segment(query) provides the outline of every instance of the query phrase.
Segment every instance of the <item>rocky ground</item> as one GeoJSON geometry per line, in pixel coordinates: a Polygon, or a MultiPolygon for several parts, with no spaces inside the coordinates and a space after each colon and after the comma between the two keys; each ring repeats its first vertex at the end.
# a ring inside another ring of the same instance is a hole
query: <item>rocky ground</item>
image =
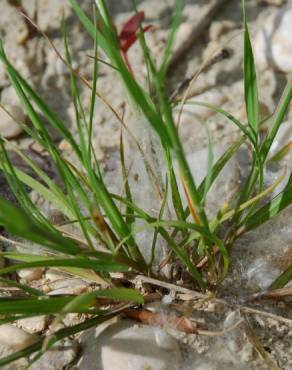
{"type": "MultiPolygon", "coordinates": [[[[164,318],[163,329],[136,325],[132,321],[120,320],[108,323],[101,328],[87,331],[79,338],[71,338],[43,356],[32,368],[44,369],[161,370],[187,369],[192,370],[251,369],[292,369],[292,332],[291,309],[282,303],[259,302],[248,305],[242,298],[269,287],[270,282],[291,264],[292,228],[292,210],[291,206],[273,221],[250,233],[235,244],[231,257],[232,268],[220,291],[223,300],[195,297],[189,292],[172,287],[165,288],[162,304],[149,303],[148,309],[164,318]],[[169,323],[169,318],[181,309],[201,326],[201,335],[178,332],[169,323]],[[256,346],[254,332],[259,337],[262,347],[256,346]]],[[[177,33],[168,80],[169,94],[180,93],[179,88],[183,82],[195,76],[201,70],[190,90],[193,99],[220,106],[245,121],[242,70],[242,30],[240,1],[230,0],[185,0],[182,23],[177,33]]],[[[69,93],[69,72],[46,41],[18,11],[23,11],[37,23],[38,27],[50,37],[60,53],[64,53],[60,24],[64,10],[67,18],[75,68],[90,81],[92,62],[92,42],[77,21],[66,0],[22,0],[22,9],[17,8],[14,1],[1,0],[0,25],[0,36],[10,59],[17,68],[74,131],[74,109],[69,93]]],[[[250,0],[246,5],[258,72],[262,119],[273,113],[286,81],[287,74],[292,71],[292,0],[250,0]]],[[[214,155],[218,157],[238,136],[238,130],[224,119],[206,108],[188,105],[181,116],[180,134],[197,182],[203,177],[207,167],[207,128],[214,144],[214,155]]],[[[94,125],[94,147],[109,186],[118,191],[121,184],[115,180],[119,172],[118,147],[121,125],[107,108],[98,103],[94,125]]],[[[138,8],[145,11],[145,22],[155,27],[145,35],[157,61],[161,56],[169,27],[174,0],[138,0],[138,8]]],[[[38,334],[50,329],[50,317],[19,320],[16,327],[9,324],[0,326],[0,353],[4,355],[32,343],[38,334]],[[7,342],[7,336],[15,339],[7,342]]],[[[41,286],[52,294],[79,294],[88,289],[88,282],[50,269],[46,270],[19,271],[19,278],[36,286],[41,286]]],[[[236,187],[249,165],[248,152],[243,150],[232,160],[216,183],[208,200],[209,210],[211,214],[236,187]]],[[[54,172],[45,153],[4,111],[0,110],[0,133],[27,152],[53,177],[54,172]]],[[[101,64],[98,88],[116,109],[123,109],[124,93],[113,72],[101,64]]],[[[0,101],[18,121],[26,122],[27,118],[0,64],[0,101]]],[[[126,111],[125,116],[130,128],[148,156],[151,135],[140,118],[126,111]]],[[[135,188],[135,197],[140,204],[151,209],[157,205],[151,186],[142,174],[135,188]]],[[[132,14],[131,0],[107,0],[118,29],[132,14]]],[[[131,48],[129,55],[136,77],[143,82],[146,74],[138,44],[131,48]]],[[[292,139],[291,109],[273,147],[273,152],[292,139]]],[[[276,168],[269,168],[267,174],[267,185],[272,183],[286,165],[291,172],[291,154],[276,168]]],[[[133,178],[143,164],[137,149],[129,143],[132,158],[136,158],[130,174],[133,178]]],[[[69,159],[74,162],[70,147],[56,133],[51,132],[60,148],[69,159]]],[[[33,193],[33,198],[51,218],[56,216],[46,203],[33,193]]],[[[0,176],[0,194],[12,197],[4,181],[0,176]]],[[[82,88],[82,98],[85,105],[90,101],[90,90],[82,88]]],[[[81,319],[71,314],[63,325],[69,325],[81,319]]],[[[92,1],[84,0],[80,4],[91,12],[92,1]]],[[[8,369],[24,368],[26,360],[22,360],[8,369]]],[[[156,285],[143,280],[138,283],[147,289],[156,285]]],[[[145,235],[141,235],[141,242],[146,251],[145,235]]],[[[16,156],[13,162],[23,165],[16,156]]]]}

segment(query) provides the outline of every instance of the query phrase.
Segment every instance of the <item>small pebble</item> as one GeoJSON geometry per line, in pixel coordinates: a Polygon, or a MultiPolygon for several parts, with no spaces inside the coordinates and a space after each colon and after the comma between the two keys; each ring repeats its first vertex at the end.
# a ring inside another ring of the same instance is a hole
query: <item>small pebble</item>
{"type": "Polygon", "coordinates": [[[271,67],[287,73],[292,71],[292,40],[291,36],[292,32],[292,8],[285,8],[273,12],[272,14],[265,18],[263,26],[258,32],[254,42],[255,60],[261,68],[271,67]]]}
{"type": "MultiPolygon", "coordinates": [[[[2,109],[0,109],[0,135],[7,139],[13,139],[17,137],[23,132],[23,128],[16,122],[2,109]]],[[[25,114],[21,108],[19,106],[15,105],[9,105],[11,106],[6,105],[6,108],[11,114],[15,119],[23,123],[25,122],[25,118],[26,118],[25,114]]]]}
{"type": "Polygon", "coordinates": [[[65,341],[65,344],[61,343],[62,350],[57,350],[58,343],[56,347],[51,350],[47,352],[29,368],[32,370],[39,370],[43,369],[48,370],[56,370],[65,369],[69,368],[70,363],[72,363],[76,357],[78,351],[78,347],[75,342],[69,341],[65,341]]]}
{"type": "Polygon", "coordinates": [[[59,149],[62,151],[68,152],[72,152],[72,148],[71,145],[67,140],[63,139],[59,144],[59,149]]]}
{"type": "Polygon", "coordinates": [[[14,351],[18,351],[34,343],[38,340],[39,337],[35,334],[31,334],[17,327],[10,324],[2,324],[0,327],[0,344],[6,347],[13,349],[14,351]]]}
{"type": "Polygon", "coordinates": [[[155,331],[155,337],[156,343],[158,346],[160,348],[166,351],[176,351],[178,347],[177,348],[177,343],[175,339],[162,329],[158,328],[155,331]]]}
{"type": "Polygon", "coordinates": [[[70,278],[70,275],[64,272],[53,268],[49,268],[45,273],[45,280],[49,282],[53,282],[59,280],[63,280],[67,278],[70,278]]]}
{"type": "Polygon", "coordinates": [[[239,313],[236,311],[230,311],[227,315],[224,321],[224,325],[223,323],[224,328],[227,328],[235,324],[239,319],[239,313]]]}
{"type": "Polygon", "coordinates": [[[67,220],[66,217],[60,210],[56,209],[50,209],[48,214],[48,218],[53,225],[59,225],[63,223],[67,220]]]}
{"type": "Polygon", "coordinates": [[[39,143],[37,142],[33,142],[30,146],[31,149],[35,152],[39,154],[43,154],[45,152],[45,148],[39,143]]]}
{"type": "Polygon", "coordinates": [[[236,340],[232,339],[231,339],[227,342],[227,346],[230,351],[234,353],[237,353],[239,349],[239,345],[236,340]]]}
{"type": "Polygon", "coordinates": [[[106,327],[100,331],[100,328],[90,330],[84,335],[80,339],[83,350],[82,357],[78,365],[79,369],[93,370],[97,369],[110,370],[173,370],[184,369],[179,347],[176,343],[176,341],[162,330],[158,333],[157,328],[149,326],[139,325],[135,325],[130,321],[122,320],[106,327]]]}
{"type": "Polygon", "coordinates": [[[32,281],[37,280],[41,278],[43,273],[43,269],[41,268],[34,268],[30,269],[26,269],[20,270],[18,271],[18,275],[21,279],[24,282],[28,283],[32,281]]]}
{"type": "Polygon", "coordinates": [[[151,20],[158,20],[162,18],[163,16],[171,14],[172,9],[171,8],[167,2],[167,1],[147,0],[142,3],[142,7],[141,8],[145,13],[146,19],[151,20]]]}
{"type": "Polygon", "coordinates": [[[81,279],[75,278],[60,280],[55,281],[50,284],[48,284],[48,286],[50,290],[48,294],[51,295],[67,295],[65,294],[74,295],[78,295],[84,292],[88,289],[89,285],[88,283],[81,279]]]}
{"type": "Polygon", "coordinates": [[[30,333],[39,333],[43,331],[46,327],[47,326],[49,317],[44,315],[40,315],[42,316],[38,316],[29,318],[22,319],[17,321],[17,325],[27,332],[30,333]]]}
{"type": "Polygon", "coordinates": [[[240,357],[241,361],[246,362],[250,362],[253,358],[253,349],[251,345],[250,344],[246,344],[242,350],[240,352],[240,357]]]}

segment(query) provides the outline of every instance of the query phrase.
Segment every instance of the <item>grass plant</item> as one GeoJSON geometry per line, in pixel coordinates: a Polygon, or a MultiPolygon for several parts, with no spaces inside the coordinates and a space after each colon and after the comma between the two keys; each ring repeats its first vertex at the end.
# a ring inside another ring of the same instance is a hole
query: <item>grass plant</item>
{"type": "MultiPolygon", "coordinates": [[[[77,0],[69,0],[73,10],[93,40],[93,60],[92,83],[85,81],[73,68],[71,51],[64,21],[63,26],[65,53],[64,58],[70,72],[70,84],[76,119],[77,135],[73,136],[67,126],[13,66],[6,55],[4,45],[0,42],[0,59],[25,111],[31,122],[31,126],[24,125],[25,132],[46,150],[55,166],[63,185],[62,189],[24,153],[3,138],[0,139],[0,167],[19,203],[20,208],[0,197],[0,223],[11,235],[19,237],[39,247],[32,254],[15,251],[1,251],[1,257],[16,262],[0,269],[1,283],[14,286],[23,292],[21,298],[10,296],[0,298],[0,323],[14,322],[19,319],[36,315],[49,314],[59,321],[68,313],[78,313],[86,315],[87,319],[80,324],[58,330],[50,337],[42,336],[37,343],[0,360],[0,367],[24,356],[29,356],[31,364],[59,340],[99,324],[120,313],[126,306],[143,304],[143,296],[138,290],[117,286],[111,276],[113,272],[133,272],[162,278],[153,269],[154,254],[158,238],[164,240],[170,250],[170,261],[179,259],[193,282],[194,288],[204,291],[219,284],[228,273],[230,249],[238,237],[266,222],[292,203],[292,176],[278,195],[262,204],[258,202],[276,186],[265,189],[265,169],[272,144],[289,107],[292,95],[292,85],[289,79],[277,109],[270,119],[270,128],[265,137],[260,139],[259,107],[256,72],[243,1],[244,52],[244,85],[246,110],[248,121],[246,125],[221,108],[201,102],[196,102],[217,112],[239,128],[242,136],[213,164],[211,143],[209,147],[208,174],[201,184],[196,184],[192,176],[177,129],[172,110],[182,102],[170,101],[166,88],[166,75],[171,55],[172,46],[181,17],[182,3],[177,1],[171,26],[161,63],[157,66],[147,45],[141,23],[137,31],[137,37],[143,52],[148,74],[148,89],[138,83],[121,52],[118,34],[104,0],[96,0],[93,19],[84,13],[77,0]],[[106,55],[109,68],[113,67],[125,88],[131,109],[143,117],[159,138],[167,170],[164,193],[159,214],[156,218],[134,202],[127,176],[122,136],[120,144],[120,153],[125,194],[112,194],[105,185],[100,165],[95,156],[92,139],[96,101],[102,99],[123,124],[123,119],[97,90],[99,55],[100,49],[106,55]],[[252,162],[249,176],[239,192],[228,206],[220,210],[214,219],[208,219],[205,206],[205,199],[212,185],[224,167],[241,146],[246,144],[251,148],[252,162]],[[7,279],[6,275],[18,270],[34,267],[54,267],[83,278],[93,283],[93,289],[76,297],[72,296],[51,297],[41,290],[7,279]],[[69,235],[51,223],[34,204],[27,193],[26,186],[34,190],[55,208],[60,210],[75,227],[78,235],[82,234],[82,239],[69,235]],[[140,218],[153,232],[153,237],[149,244],[152,254],[151,262],[147,262],[136,240],[137,230],[134,223],[140,218]],[[78,166],[69,163],[55,144],[42,117],[69,143],[78,161],[78,166]],[[17,152],[41,180],[32,177],[12,165],[7,149],[17,152]],[[79,84],[80,80],[92,90],[89,114],[82,103],[79,84]],[[169,220],[164,211],[169,198],[176,214],[169,220]],[[187,207],[183,206],[182,196],[177,188],[181,182],[187,201],[187,207]],[[108,306],[99,304],[105,298],[113,304],[108,306]],[[116,309],[114,302],[128,302],[116,309]],[[174,160],[178,166],[178,175],[174,170],[174,160]],[[227,220],[231,226],[226,233],[227,220]],[[199,267],[204,259],[206,264],[199,267]],[[102,244],[103,250],[97,249],[102,244]]],[[[291,267],[272,284],[273,289],[283,287],[291,278],[291,267]]],[[[286,152],[284,147],[280,156],[286,152]]]]}

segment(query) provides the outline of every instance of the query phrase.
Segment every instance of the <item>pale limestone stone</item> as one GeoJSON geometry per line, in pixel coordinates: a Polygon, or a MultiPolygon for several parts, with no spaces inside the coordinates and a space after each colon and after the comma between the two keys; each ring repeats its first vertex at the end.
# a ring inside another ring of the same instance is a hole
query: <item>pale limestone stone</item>
{"type": "Polygon", "coordinates": [[[55,346],[61,345],[63,350],[59,350],[56,348],[51,349],[53,350],[48,351],[37,361],[29,368],[32,370],[42,370],[40,369],[49,370],[58,370],[62,369],[69,368],[68,365],[73,362],[76,357],[78,350],[75,342],[69,341],[64,341],[64,343],[60,342],[55,346]]]}
{"type": "Polygon", "coordinates": [[[17,137],[23,132],[23,128],[18,124],[15,120],[18,120],[21,122],[25,122],[25,115],[22,109],[17,105],[8,105],[10,106],[6,106],[6,108],[15,119],[14,119],[7,114],[4,110],[0,109],[0,135],[1,135],[7,139],[12,139],[17,137]]]}
{"type": "Polygon", "coordinates": [[[0,345],[13,349],[14,351],[18,351],[34,343],[38,340],[38,336],[36,334],[32,334],[25,331],[17,327],[10,324],[4,324],[0,326],[0,345]]]}
{"type": "Polygon", "coordinates": [[[48,294],[51,295],[67,295],[65,294],[74,295],[78,295],[84,292],[88,289],[89,285],[90,284],[81,279],[77,278],[69,278],[62,280],[58,280],[49,284],[48,283],[49,290],[50,290],[48,294]]]}
{"type": "Polygon", "coordinates": [[[196,102],[210,104],[219,107],[225,102],[227,101],[227,98],[223,92],[216,89],[210,89],[205,92],[194,97],[188,100],[187,104],[184,107],[182,119],[182,125],[183,123],[183,119],[192,119],[193,115],[196,115],[200,119],[204,120],[206,119],[215,113],[215,111],[209,108],[199,105],[192,104],[196,102]]]}
{"type": "Polygon", "coordinates": [[[37,13],[38,25],[42,31],[47,32],[54,29],[59,29],[62,19],[63,13],[66,17],[69,13],[69,2],[65,0],[42,0],[37,7],[37,13]]]}
{"type": "Polygon", "coordinates": [[[29,333],[39,333],[43,331],[46,327],[48,323],[48,316],[42,315],[40,316],[32,317],[19,320],[17,322],[18,327],[20,327],[24,330],[29,333]]]}
{"type": "Polygon", "coordinates": [[[253,48],[255,53],[256,62],[261,68],[271,67],[287,73],[292,71],[292,41],[291,37],[292,31],[292,8],[286,8],[284,9],[278,10],[270,14],[266,19],[262,27],[256,35],[253,48]]]}
{"type": "MultiPolygon", "coordinates": [[[[182,368],[182,360],[178,345],[173,337],[171,340],[171,345],[157,345],[157,330],[161,331],[163,329],[140,325],[133,325],[133,323],[128,321],[121,321],[102,328],[104,329],[95,329],[83,336],[82,343],[84,348],[83,355],[78,365],[79,369],[94,370],[98,369],[107,370],[143,370],[147,369],[156,370],[176,370],[182,368]]],[[[162,339],[167,337],[166,341],[169,342],[168,334],[160,335],[159,343],[162,339]]]]}
{"type": "Polygon", "coordinates": [[[43,273],[43,269],[41,268],[32,268],[30,269],[26,269],[20,270],[18,271],[18,275],[21,279],[23,281],[27,283],[31,282],[32,281],[37,280],[41,278],[43,273]]]}

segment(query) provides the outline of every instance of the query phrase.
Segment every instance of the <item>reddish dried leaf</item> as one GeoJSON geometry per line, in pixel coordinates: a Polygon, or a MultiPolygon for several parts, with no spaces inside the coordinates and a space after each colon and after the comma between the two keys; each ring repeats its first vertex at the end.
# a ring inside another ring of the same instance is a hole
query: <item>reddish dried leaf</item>
{"type": "Polygon", "coordinates": [[[119,35],[120,44],[122,49],[124,48],[125,44],[128,44],[130,39],[132,39],[135,37],[136,33],[139,28],[139,26],[144,19],[145,15],[143,11],[141,11],[136,14],[129,19],[123,26],[121,31],[119,35]]]}
{"type": "Polygon", "coordinates": [[[167,325],[172,328],[182,332],[196,334],[198,333],[198,327],[197,323],[192,322],[188,319],[184,317],[180,317],[167,315],[163,315],[159,313],[152,312],[145,310],[129,310],[124,313],[127,317],[148,325],[163,327],[163,326],[167,325]]]}
{"type": "MultiPolygon", "coordinates": [[[[123,26],[121,32],[119,33],[119,37],[120,47],[123,53],[126,53],[129,48],[134,44],[137,39],[137,33],[138,33],[141,22],[144,20],[145,16],[143,11],[141,11],[136,14],[129,19],[123,26]]],[[[146,32],[151,29],[152,25],[148,25],[143,28],[143,32],[146,32]]]]}

